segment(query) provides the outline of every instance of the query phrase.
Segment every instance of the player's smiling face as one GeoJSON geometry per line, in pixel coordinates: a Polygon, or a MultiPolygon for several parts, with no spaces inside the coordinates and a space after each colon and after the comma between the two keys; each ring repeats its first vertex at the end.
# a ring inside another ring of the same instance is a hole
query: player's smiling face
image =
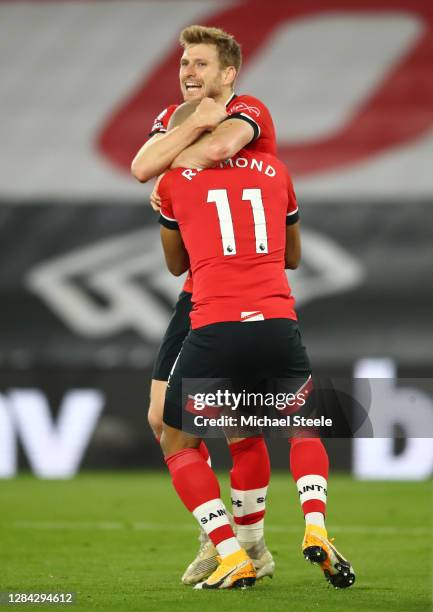
{"type": "Polygon", "coordinates": [[[200,99],[206,96],[216,99],[225,96],[226,82],[226,70],[221,68],[216,46],[211,44],[198,44],[186,46],[182,56],[180,66],[180,84],[182,93],[185,101],[195,100],[200,99]]]}

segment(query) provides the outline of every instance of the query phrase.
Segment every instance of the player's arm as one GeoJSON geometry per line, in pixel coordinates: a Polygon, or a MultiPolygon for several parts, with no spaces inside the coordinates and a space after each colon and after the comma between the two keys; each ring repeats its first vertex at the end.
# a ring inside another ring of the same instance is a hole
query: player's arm
{"type": "Polygon", "coordinates": [[[170,229],[162,225],[161,224],[160,232],[162,245],[168,270],[175,276],[179,276],[189,269],[190,266],[189,257],[183,242],[180,231],[177,229],[170,229]]]}
{"type": "Polygon", "coordinates": [[[161,201],[161,207],[159,221],[161,228],[160,233],[163,250],[168,270],[175,276],[179,276],[190,268],[189,256],[185,247],[183,241],[173,208],[172,195],[173,190],[172,183],[173,174],[169,172],[161,179],[159,188],[161,201]]]}
{"type": "Polygon", "coordinates": [[[198,141],[184,149],[173,161],[172,167],[204,168],[208,168],[235,155],[238,151],[250,143],[255,138],[255,132],[253,126],[245,120],[236,118],[232,118],[224,121],[214,129],[212,133],[206,135],[198,141]]]}
{"type": "Polygon", "coordinates": [[[298,266],[300,261],[301,255],[300,224],[298,220],[297,222],[290,225],[286,225],[286,235],[285,258],[285,269],[296,269],[298,266]]]}
{"type": "Polygon", "coordinates": [[[301,245],[300,230],[299,211],[295,193],[292,181],[288,173],[286,168],[284,168],[286,175],[288,200],[286,218],[286,235],[285,258],[285,269],[296,269],[299,264],[301,256],[301,245]]]}
{"type": "Polygon", "coordinates": [[[156,135],[147,141],[140,149],[134,158],[131,165],[131,171],[134,177],[143,184],[152,178],[157,176],[169,168],[173,160],[186,146],[194,141],[202,132],[206,128],[199,126],[191,117],[191,120],[165,134],[156,135]]]}
{"type": "Polygon", "coordinates": [[[173,161],[182,151],[196,140],[204,131],[213,129],[227,116],[225,109],[222,105],[209,98],[205,98],[200,103],[194,113],[180,125],[165,133],[152,138],[143,145],[136,155],[131,165],[131,171],[135,178],[141,182],[146,182],[150,179],[159,175],[170,167],[173,161]]]}

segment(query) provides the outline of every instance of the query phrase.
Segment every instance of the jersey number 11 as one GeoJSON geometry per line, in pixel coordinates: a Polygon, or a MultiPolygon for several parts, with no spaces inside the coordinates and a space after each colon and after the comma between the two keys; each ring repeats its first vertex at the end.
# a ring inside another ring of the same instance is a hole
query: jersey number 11
{"type": "MultiPolygon", "coordinates": [[[[208,191],[207,202],[216,204],[221,233],[223,250],[224,255],[236,255],[236,244],[230,206],[227,191],[226,189],[215,189],[208,191]]],[[[250,202],[252,209],[254,224],[256,248],[257,253],[265,254],[268,253],[268,244],[266,222],[261,190],[256,188],[243,189],[242,200],[250,202]]]]}

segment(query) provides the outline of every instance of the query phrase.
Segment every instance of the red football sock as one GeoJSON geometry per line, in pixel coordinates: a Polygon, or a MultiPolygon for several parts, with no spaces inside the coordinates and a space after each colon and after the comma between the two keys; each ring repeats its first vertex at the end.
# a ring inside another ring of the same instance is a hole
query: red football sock
{"type": "Polygon", "coordinates": [[[165,461],[171,474],[173,484],[180,498],[188,510],[193,513],[196,519],[214,544],[221,556],[225,556],[240,549],[228,519],[226,509],[220,497],[220,489],[218,481],[214,473],[198,449],[185,449],[166,457],[165,461]]]}
{"type": "Polygon", "coordinates": [[[327,490],[327,484],[329,469],[329,460],[325,447],[319,438],[292,438],[290,441],[291,445],[290,454],[290,467],[293,478],[296,482],[304,515],[315,512],[322,513],[324,516],[326,512],[327,490]]]}
{"type": "Polygon", "coordinates": [[[233,461],[233,467],[230,473],[231,481],[231,492],[234,520],[238,527],[237,536],[240,543],[245,545],[257,542],[263,537],[263,521],[266,508],[265,504],[268,485],[270,480],[270,463],[267,448],[263,438],[254,436],[229,445],[233,461]]]}
{"type": "MultiPolygon", "coordinates": [[[[203,440],[202,440],[199,445],[198,449],[200,453],[208,464],[210,467],[211,465],[211,460],[209,452],[207,447],[203,440]]],[[[155,436],[155,440],[160,444],[160,438],[159,436],[155,436]]]]}
{"type": "Polygon", "coordinates": [[[210,467],[211,465],[211,460],[209,452],[207,447],[203,440],[200,443],[198,450],[210,467]]]}

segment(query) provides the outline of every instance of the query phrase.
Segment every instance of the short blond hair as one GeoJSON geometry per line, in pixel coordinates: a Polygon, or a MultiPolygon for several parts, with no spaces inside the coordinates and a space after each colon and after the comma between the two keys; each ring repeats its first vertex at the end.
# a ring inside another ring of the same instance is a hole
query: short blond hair
{"type": "Polygon", "coordinates": [[[238,74],[241,66],[242,60],[241,46],[232,35],[219,28],[196,25],[190,25],[181,32],[179,39],[180,44],[184,48],[189,45],[198,44],[211,44],[216,46],[221,67],[226,68],[230,66],[234,66],[238,74]]]}

